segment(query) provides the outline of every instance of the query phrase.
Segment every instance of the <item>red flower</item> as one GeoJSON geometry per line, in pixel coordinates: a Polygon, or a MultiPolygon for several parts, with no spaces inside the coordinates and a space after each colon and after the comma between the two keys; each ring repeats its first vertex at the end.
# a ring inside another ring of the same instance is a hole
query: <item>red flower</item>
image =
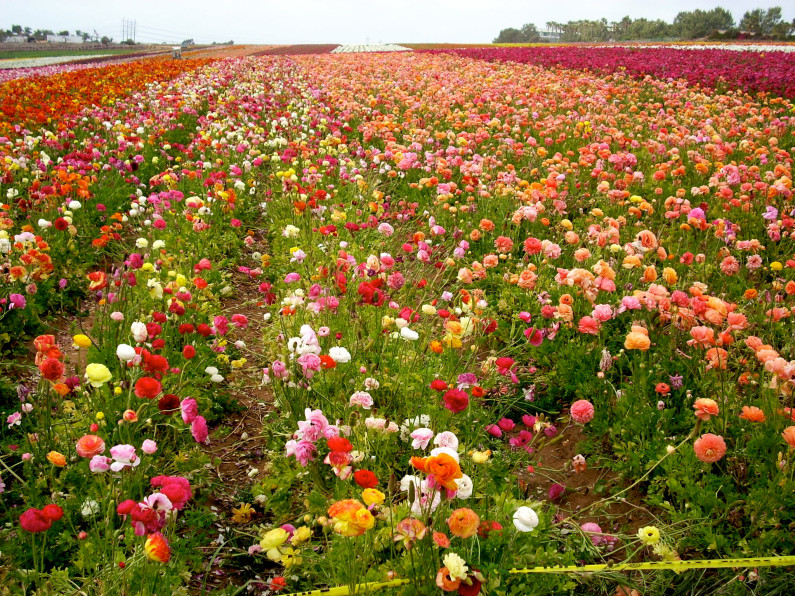
{"type": "Polygon", "coordinates": [[[161,383],[155,379],[150,377],[142,377],[136,382],[134,392],[139,398],[152,399],[160,393],[162,389],[161,383]]]}
{"type": "Polygon", "coordinates": [[[42,513],[52,521],[57,521],[62,518],[64,513],[61,507],[55,504],[48,504],[42,508],[42,513]]]}
{"type": "Polygon", "coordinates": [[[195,357],[196,353],[196,352],[195,348],[191,345],[186,345],[183,349],[183,355],[185,359],[191,359],[195,357]]]}
{"type": "Polygon", "coordinates": [[[352,446],[349,440],[343,437],[332,437],[328,439],[328,445],[330,450],[333,451],[349,452],[352,451],[352,446]]]}
{"type": "Polygon", "coordinates": [[[444,404],[447,409],[453,413],[457,413],[461,412],[467,408],[469,403],[469,396],[465,391],[458,389],[450,389],[443,395],[444,404]]]}
{"type": "Polygon", "coordinates": [[[159,399],[158,404],[158,409],[161,413],[166,414],[172,414],[178,410],[180,406],[180,400],[176,395],[172,394],[165,394],[159,399]]]}
{"type": "Polygon", "coordinates": [[[63,364],[58,360],[54,358],[47,358],[38,367],[43,377],[48,380],[53,381],[57,381],[63,376],[65,368],[63,364]]]}
{"type": "Polygon", "coordinates": [[[287,584],[286,579],[281,576],[274,576],[270,583],[269,581],[268,587],[274,591],[279,591],[285,588],[287,584]]]}
{"type": "Polygon", "coordinates": [[[435,379],[435,380],[431,382],[430,386],[433,390],[438,391],[442,391],[447,390],[448,386],[446,382],[439,379],[435,379]]]}
{"type": "Polygon", "coordinates": [[[329,356],[325,354],[319,356],[321,363],[321,369],[331,369],[336,368],[337,364],[335,360],[329,356]]]}
{"type": "Polygon", "coordinates": [[[30,508],[20,516],[20,526],[25,530],[32,533],[39,533],[48,530],[52,524],[52,519],[46,515],[43,511],[34,508],[30,508]]]}
{"type": "Polygon", "coordinates": [[[162,356],[154,354],[150,354],[144,358],[144,363],[142,368],[147,372],[153,373],[164,372],[169,368],[168,360],[162,356]]]}
{"type": "Polygon", "coordinates": [[[358,486],[364,489],[369,488],[375,488],[378,484],[378,480],[376,476],[372,471],[366,470],[357,470],[354,474],[354,480],[358,486]]]}

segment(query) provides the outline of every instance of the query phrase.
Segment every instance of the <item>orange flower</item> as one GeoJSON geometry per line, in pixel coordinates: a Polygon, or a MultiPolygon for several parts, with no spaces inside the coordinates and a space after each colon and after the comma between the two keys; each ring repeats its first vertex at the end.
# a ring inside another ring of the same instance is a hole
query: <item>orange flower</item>
{"type": "Polygon", "coordinates": [[[764,412],[759,408],[755,406],[743,406],[742,411],[739,417],[743,419],[748,420],[754,422],[765,422],[765,417],[764,412]]]}
{"type": "Polygon", "coordinates": [[[756,298],[758,294],[758,290],[751,288],[748,289],[744,291],[744,298],[748,300],[752,300],[756,298]]]}
{"type": "Polygon", "coordinates": [[[717,416],[719,413],[719,407],[716,401],[709,398],[698,398],[692,406],[695,410],[695,416],[704,421],[708,421],[711,416],[717,416]]]}
{"type": "Polygon", "coordinates": [[[448,548],[450,545],[450,539],[444,533],[435,531],[432,535],[433,540],[436,545],[441,548],[448,548]]]}
{"type": "Polygon", "coordinates": [[[441,343],[441,342],[435,340],[431,342],[430,347],[431,351],[437,354],[441,354],[443,351],[443,347],[441,343]]]}
{"type": "Polygon", "coordinates": [[[726,449],[726,445],[724,439],[717,435],[709,433],[703,435],[694,442],[694,450],[696,455],[701,462],[712,463],[717,462],[725,455],[726,449]]]}
{"type": "Polygon", "coordinates": [[[449,570],[446,566],[439,569],[436,578],[436,583],[439,588],[446,592],[453,592],[458,590],[462,580],[454,579],[452,578],[449,570]]]}
{"type": "Polygon", "coordinates": [[[638,350],[645,351],[650,348],[650,340],[648,336],[648,332],[642,333],[634,330],[633,326],[633,330],[626,336],[624,345],[627,350],[638,350]]]}
{"type": "Polygon", "coordinates": [[[47,460],[54,465],[58,467],[65,467],[67,462],[64,455],[56,451],[50,451],[47,455],[47,460]]]}
{"type": "Polygon", "coordinates": [[[464,476],[456,459],[445,453],[427,458],[411,457],[411,464],[416,468],[433,477],[437,484],[449,490],[457,490],[457,485],[455,480],[464,476]]]}
{"type": "Polygon", "coordinates": [[[76,450],[79,456],[85,458],[90,458],[105,452],[105,443],[103,439],[95,435],[89,434],[83,436],[77,441],[76,450]]]}
{"type": "Polygon", "coordinates": [[[147,537],[144,548],[147,556],[150,560],[163,563],[167,563],[170,559],[171,554],[169,545],[165,537],[159,532],[155,532],[147,537]]]}
{"type": "Polygon", "coordinates": [[[370,512],[361,502],[353,499],[346,499],[335,503],[328,509],[328,514],[334,523],[334,531],[340,535],[349,537],[361,535],[368,529],[372,528],[374,524],[374,518],[370,512]]]}
{"type": "Polygon", "coordinates": [[[782,432],[782,436],[787,443],[791,448],[795,449],[795,426],[789,426],[782,432]]]}
{"type": "Polygon", "coordinates": [[[468,508],[461,508],[452,512],[447,522],[451,532],[455,536],[462,538],[469,538],[475,534],[480,524],[480,518],[475,512],[468,508]]]}

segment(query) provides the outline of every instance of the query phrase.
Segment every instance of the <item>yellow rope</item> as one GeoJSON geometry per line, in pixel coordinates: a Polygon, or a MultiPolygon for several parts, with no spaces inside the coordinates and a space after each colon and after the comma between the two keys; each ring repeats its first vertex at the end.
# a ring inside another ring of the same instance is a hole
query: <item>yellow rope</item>
{"type": "MultiPolygon", "coordinates": [[[[537,567],[509,570],[510,574],[550,573],[554,574],[610,571],[669,570],[679,572],[691,569],[737,568],[783,566],[795,566],[795,556],[702,560],[667,561],[634,563],[598,564],[579,566],[537,567]]],[[[353,594],[365,594],[387,588],[396,587],[409,583],[409,579],[396,579],[385,582],[373,582],[358,585],[354,593],[349,586],[340,586],[287,594],[284,596],[349,596],[353,594]]]]}

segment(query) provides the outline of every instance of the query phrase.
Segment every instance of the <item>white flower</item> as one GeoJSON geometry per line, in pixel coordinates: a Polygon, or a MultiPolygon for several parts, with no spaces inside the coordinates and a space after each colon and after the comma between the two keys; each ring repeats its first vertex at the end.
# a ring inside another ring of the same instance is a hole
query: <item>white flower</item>
{"type": "Polygon", "coordinates": [[[458,453],[454,450],[448,447],[437,447],[431,451],[431,457],[435,457],[442,454],[446,454],[453,458],[456,462],[460,462],[458,453]]]}
{"type": "Polygon", "coordinates": [[[336,346],[329,349],[328,354],[337,364],[350,362],[351,358],[351,355],[348,350],[343,347],[336,346]]]}
{"type": "Polygon", "coordinates": [[[160,249],[164,247],[165,247],[165,242],[162,240],[156,240],[152,245],[153,250],[154,249],[160,249]]]}
{"type": "Polygon", "coordinates": [[[455,434],[449,431],[444,431],[444,432],[437,434],[434,440],[434,444],[440,447],[446,447],[452,449],[453,451],[457,451],[459,444],[459,442],[455,434]]]}
{"type": "Polygon", "coordinates": [[[463,499],[468,499],[472,495],[473,489],[473,483],[471,479],[468,475],[464,474],[461,478],[455,480],[458,488],[457,489],[456,497],[463,499]]]}
{"type": "Polygon", "coordinates": [[[400,336],[404,339],[410,341],[415,341],[419,339],[419,334],[412,330],[407,327],[403,327],[400,331],[400,336]]]}
{"type": "Polygon", "coordinates": [[[411,475],[406,475],[401,479],[400,484],[400,490],[403,492],[409,492],[411,484],[414,484],[415,490],[415,494],[419,494],[421,486],[421,480],[419,477],[411,475]]]}
{"type": "Polygon", "coordinates": [[[210,379],[213,382],[218,383],[223,382],[224,378],[222,375],[218,374],[213,374],[210,379]]]}
{"type": "Polygon", "coordinates": [[[217,368],[213,366],[209,366],[205,368],[204,372],[209,375],[219,374],[217,373],[219,372],[217,368]]]}
{"type": "Polygon", "coordinates": [[[138,321],[136,321],[131,324],[131,330],[134,340],[139,343],[144,342],[148,337],[148,332],[145,324],[138,321]]]}
{"type": "Polygon", "coordinates": [[[98,502],[94,500],[88,499],[82,504],[81,511],[82,516],[86,518],[96,514],[100,511],[100,506],[98,502]]]}
{"type": "Polygon", "coordinates": [[[73,200],[69,202],[68,207],[70,210],[74,211],[79,210],[82,206],[82,205],[79,201],[73,200]]]}
{"type": "Polygon", "coordinates": [[[136,241],[136,247],[141,249],[146,248],[149,246],[148,240],[144,238],[138,238],[136,241]]]}
{"type": "Polygon", "coordinates": [[[119,344],[116,350],[116,354],[119,359],[125,362],[128,362],[134,359],[137,355],[134,348],[127,344],[119,344]]]}
{"type": "Polygon", "coordinates": [[[418,428],[409,435],[413,439],[412,444],[412,449],[426,449],[430,441],[434,434],[432,430],[427,428],[418,428]]]}
{"type": "Polygon", "coordinates": [[[444,566],[447,568],[451,579],[456,580],[462,580],[466,579],[468,569],[463,558],[453,552],[449,552],[444,556],[442,561],[444,566]]]}
{"type": "Polygon", "coordinates": [[[369,391],[376,390],[380,387],[380,384],[376,379],[368,377],[369,378],[366,378],[364,383],[365,389],[369,391]]]}
{"type": "Polygon", "coordinates": [[[53,225],[50,221],[43,219],[39,219],[37,223],[40,228],[45,229],[50,227],[53,225]]]}
{"type": "Polygon", "coordinates": [[[517,530],[521,532],[530,532],[539,525],[539,519],[535,511],[529,507],[523,506],[517,509],[513,516],[513,523],[517,530]]]}

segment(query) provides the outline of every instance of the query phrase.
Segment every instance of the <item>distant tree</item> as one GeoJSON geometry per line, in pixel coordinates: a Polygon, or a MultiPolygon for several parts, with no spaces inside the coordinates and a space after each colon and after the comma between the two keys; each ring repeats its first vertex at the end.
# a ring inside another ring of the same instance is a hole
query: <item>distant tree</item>
{"type": "Polygon", "coordinates": [[[525,43],[534,43],[540,41],[540,35],[537,28],[535,24],[529,23],[524,25],[520,31],[523,39],[522,42],[525,43]]]}
{"type": "Polygon", "coordinates": [[[693,11],[682,11],[674,18],[673,27],[676,35],[681,38],[686,39],[693,39],[707,36],[718,30],[724,30],[731,29],[734,25],[734,21],[733,17],[729,11],[721,7],[717,7],[708,11],[697,9],[693,11]]]}
{"type": "Polygon", "coordinates": [[[109,36],[103,36],[100,41],[103,45],[107,45],[112,43],[113,41],[113,39],[108,37],[109,36]]]}
{"type": "Polygon", "coordinates": [[[772,34],[775,27],[781,23],[782,19],[781,13],[782,11],[781,7],[773,7],[766,10],[757,8],[744,14],[739,26],[741,30],[761,35],[768,35],[772,34]]]}
{"type": "Polygon", "coordinates": [[[522,34],[520,30],[515,28],[508,28],[500,31],[498,37],[494,39],[493,43],[521,43],[522,34]]]}
{"type": "Polygon", "coordinates": [[[65,30],[58,32],[58,35],[61,36],[69,36],[70,34],[71,33],[67,30],[65,30]]]}
{"type": "Polygon", "coordinates": [[[20,35],[24,32],[22,26],[18,25],[12,25],[11,29],[11,33],[14,35],[20,35]]]}

